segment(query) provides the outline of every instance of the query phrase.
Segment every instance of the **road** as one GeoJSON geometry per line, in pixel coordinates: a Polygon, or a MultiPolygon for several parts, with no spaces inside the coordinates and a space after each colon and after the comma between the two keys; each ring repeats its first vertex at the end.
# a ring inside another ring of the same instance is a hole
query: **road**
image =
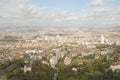
{"type": "Polygon", "coordinates": [[[58,76],[58,68],[55,67],[56,73],[54,75],[54,80],[57,80],[58,76]]]}

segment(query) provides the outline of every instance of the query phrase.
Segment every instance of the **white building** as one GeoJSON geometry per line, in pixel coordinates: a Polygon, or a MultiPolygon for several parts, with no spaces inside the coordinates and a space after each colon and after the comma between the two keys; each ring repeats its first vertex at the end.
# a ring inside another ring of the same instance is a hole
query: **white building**
{"type": "Polygon", "coordinates": [[[55,64],[56,65],[58,61],[56,56],[54,56],[50,58],[50,64],[52,68],[55,68],[55,64]]]}
{"type": "Polygon", "coordinates": [[[96,48],[96,46],[94,45],[88,45],[85,47],[90,48],[96,48]]]}
{"type": "Polygon", "coordinates": [[[57,34],[56,39],[58,42],[63,42],[63,41],[60,35],[58,35],[57,34]]]}
{"type": "Polygon", "coordinates": [[[72,68],[72,70],[76,72],[77,70],[77,68],[72,68]]]}
{"type": "Polygon", "coordinates": [[[45,40],[47,41],[48,40],[48,36],[45,36],[45,40]]]}
{"type": "Polygon", "coordinates": [[[120,41],[116,41],[116,45],[120,45],[120,41]]]}
{"type": "Polygon", "coordinates": [[[101,35],[101,39],[100,43],[103,44],[105,43],[105,39],[103,35],[101,35]]]}
{"type": "Polygon", "coordinates": [[[67,65],[71,64],[71,60],[72,61],[70,57],[65,57],[64,62],[65,65],[67,65]]]}
{"type": "Polygon", "coordinates": [[[61,54],[61,58],[62,58],[68,53],[66,51],[62,51],[61,54]]]}
{"type": "Polygon", "coordinates": [[[120,70],[120,61],[116,62],[114,62],[112,63],[110,69],[111,67],[112,71],[114,71],[118,69],[120,70]]]}
{"type": "Polygon", "coordinates": [[[48,65],[49,67],[49,63],[46,61],[42,61],[42,63],[48,65]]]}
{"type": "Polygon", "coordinates": [[[82,51],[81,52],[81,56],[83,57],[88,56],[94,54],[94,51],[86,50],[82,51]]]}
{"type": "Polygon", "coordinates": [[[27,71],[31,72],[32,68],[30,63],[28,63],[24,65],[24,73],[28,72],[27,71]]]}
{"type": "Polygon", "coordinates": [[[101,53],[99,54],[103,55],[107,54],[107,51],[101,51],[101,53]]]}

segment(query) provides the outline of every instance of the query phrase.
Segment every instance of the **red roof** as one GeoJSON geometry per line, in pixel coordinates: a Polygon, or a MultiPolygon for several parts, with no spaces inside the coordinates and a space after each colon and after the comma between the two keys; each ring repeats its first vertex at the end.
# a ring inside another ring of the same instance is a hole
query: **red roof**
{"type": "Polygon", "coordinates": [[[30,63],[28,63],[27,62],[26,67],[31,67],[30,63]]]}
{"type": "Polygon", "coordinates": [[[112,66],[115,66],[120,65],[120,61],[116,62],[114,62],[113,61],[112,66]]]}

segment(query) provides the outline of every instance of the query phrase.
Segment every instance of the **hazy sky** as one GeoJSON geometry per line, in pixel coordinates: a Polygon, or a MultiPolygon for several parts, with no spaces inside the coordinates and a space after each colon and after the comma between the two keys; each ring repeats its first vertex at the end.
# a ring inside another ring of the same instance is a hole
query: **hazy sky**
{"type": "Polygon", "coordinates": [[[45,26],[62,27],[101,27],[109,27],[120,26],[120,0],[0,0],[0,26],[39,26],[45,26]]]}

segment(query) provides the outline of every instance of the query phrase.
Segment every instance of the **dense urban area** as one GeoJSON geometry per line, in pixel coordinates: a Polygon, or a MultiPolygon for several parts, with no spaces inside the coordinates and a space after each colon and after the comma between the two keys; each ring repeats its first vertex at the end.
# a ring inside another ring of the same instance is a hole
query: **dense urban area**
{"type": "Polygon", "coordinates": [[[0,80],[120,80],[120,28],[99,28],[101,29],[93,28],[67,28],[65,29],[59,28],[41,29],[37,27],[26,27],[18,28],[14,27],[10,28],[5,27],[0,29],[0,80]]]}

